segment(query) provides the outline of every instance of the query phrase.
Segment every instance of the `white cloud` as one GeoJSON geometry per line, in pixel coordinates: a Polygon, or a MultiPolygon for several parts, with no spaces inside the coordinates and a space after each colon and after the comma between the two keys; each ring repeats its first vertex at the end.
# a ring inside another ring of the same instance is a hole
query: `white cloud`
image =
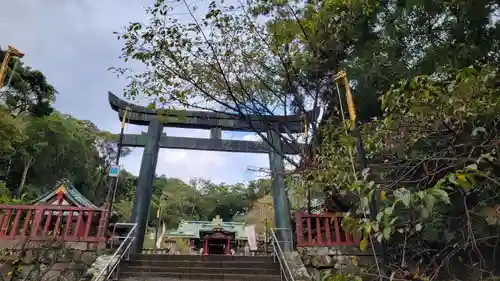
{"type": "MultiPolygon", "coordinates": [[[[168,177],[176,177],[186,181],[196,177],[211,180],[218,183],[223,182],[229,183],[246,182],[266,175],[260,173],[248,170],[250,169],[263,168],[268,168],[268,154],[260,154],[238,153],[205,151],[167,149],[161,149],[158,160],[156,174],[164,174],[168,177]]],[[[134,174],[139,174],[140,166],[140,160],[144,149],[134,149],[131,155],[123,158],[122,163],[126,169],[130,171],[134,174]]],[[[172,128],[167,128],[163,130],[170,136],[180,136],[200,138],[209,138],[209,130],[192,130],[172,128]]],[[[249,134],[233,132],[223,132],[223,138],[230,139],[247,139],[249,134]]],[[[130,126],[126,129],[126,133],[132,133],[137,134],[146,130],[138,126],[130,126]]]]}
{"type": "MultiPolygon", "coordinates": [[[[231,156],[225,158],[220,152],[169,149],[162,149],[160,152],[157,167],[157,173],[159,174],[163,173],[168,176],[174,177],[178,177],[186,181],[195,177],[213,180],[218,182],[223,181],[234,180],[238,179],[222,176],[225,164],[231,163],[231,156]]],[[[167,135],[174,136],[180,136],[200,138],[208,138],[208,130],[194,130],[172,129],[165,129],[167,135]]]]}

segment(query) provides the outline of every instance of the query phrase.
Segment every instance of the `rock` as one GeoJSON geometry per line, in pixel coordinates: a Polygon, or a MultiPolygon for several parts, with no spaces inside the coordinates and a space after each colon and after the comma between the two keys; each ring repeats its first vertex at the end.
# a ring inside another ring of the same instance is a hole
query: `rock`
{"type": "Polygon", "coordinates": [[[339,255],[335,257],[336,260],[340,262],[341,262],[341,263],[346,261],[346,256],[344,255],[339,255]]]}
{"type": "Polygon", "coordinates": [[[319,255],[315,256],[312,256],[311,259],[311,265],[316,268],[321,268],[330,267],[332,266],[333,258],[327,255],[319,255]]]}
{"type": "Polygon", "coordinates": [[[329,247],[310,247],[309,250],[310,255],[313,256],[318,256],[329,255],[330,250],[329,247]]]}
{"type": "Polygon", "coordinates": [[[112,255],[103,255],[98,257],[97,258],[90,268],[89,268],[85,274],[87,276],[97,276],[108,264],[111,260],[112,265],[118,261],[118,257],[114,257],[112,261],[112,255]]]}
{"type": "Polygon", "coordinates": [[[303,256],[302,259],[304,266],[306,266],[306,267],[311,265],[311,256],[303,256]]]}
{"type": "Polygon", "coordinates": [[[331,247],[305,247],[299,248],[297,253],[300,257],[302,261],[302,265],[306,268],[309,275],[311,276],[312,280],[321,281],[325,274],[330,274],[334,275],[338,272],[358,272],[368,265],[372,265],[374,261],[372,256],[360,252],[356,246],[333,246],[331,247]]]}
{"type": "Polygon", "coordinates": [[[67,267],[68,270],[77,271],[84,271],[87,267],[86,265],[80,262],[71,262],[67,267]]]}
{"type": "Polygon", "coordinates": [[[96,253],[94,252],[86,251],[81,254],[81,261],[85,263],[87,265],[92,265],[96,260],[96,253]]]}
{"type": "Polygon", "coordinates": [[[298,246],[297,251],[301,256],[308,255],[309,255],[308,248],[306,247],[299,247],[298,246]]]}
{"type": "Polygon", "coordinates": [[[310,275],[312,280],[315,281],[321,281],[321,274],[320,270],[316,269],[317,268],[310,267],[309,269],[308,267],[308,272],[310,275]]]}
{"type": "Polygon", "coordinates": [[[329,248],[329,254],[332,255],[342,255],[342,252],[334,247],[330,247],[332,248],[329,248]]]}
{"type": "Polygon", "coordinates": [[[293,252],[285,252],[284,255],[285,259],[287,263],[291,273],[296,281],[309,281],[311,280],[311,276],[309,275],[308,271],[303,262],[299,253],[295,251],[291,251],[293,252]]]}
{"type": "Polygon", "coordinates": [[[320,278],[323,279],[324,276],[327,275],[331,275],[336,273],[334,272],[336,271],[332,270],[332,268],[329,268],[325,269],[319,270],[320,274],[320,278]]]}

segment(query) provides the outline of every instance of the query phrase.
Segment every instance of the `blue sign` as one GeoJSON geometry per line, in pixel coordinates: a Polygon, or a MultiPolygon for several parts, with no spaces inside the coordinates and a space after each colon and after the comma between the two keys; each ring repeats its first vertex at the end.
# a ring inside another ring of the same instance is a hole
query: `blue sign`
{"type": "Polygon", "coordinates": [[[120,170],[119,165],[112,165],[109,170],[109,177],[118,177],[120,170]]]}

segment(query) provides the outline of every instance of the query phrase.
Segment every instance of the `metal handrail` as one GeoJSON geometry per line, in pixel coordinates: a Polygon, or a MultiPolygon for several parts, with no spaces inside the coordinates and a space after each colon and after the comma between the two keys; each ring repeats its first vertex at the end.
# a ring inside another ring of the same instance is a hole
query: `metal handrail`
{"type": "MultiPolygon", "coordinates": [[[[280,245],[280,242],[284,242],[292,244],[292,241],[279,241],[276,234],[276,230],[282,230],[290,232],[290,236],[289,234],[290,240],[292,236],[292,233],[290,229],[284,228],[272,228],[271,231],[273,249],[273,253],[275,257],[277,257],[278,261],[280,265],[280,269],[281,273],[285,276],[285,280],[288,281],[294,281],[294,278],[287,261],[284,255],[284,253],[280,245]]],[[[291,249],[291,244],[290,247],[291,249]]]]}
{"type": "Polygon", "coordinates": [[[120,238],[124,238],[117,250],[114,253],[106,265],[98,274],[93,280],[96,281],[104,281],[108,280],[117,267],[120,262],[124,256],[128,251],[131,245],[135,238],[133,235],[136,229],[137,225],[136,223],[116,223],[115,226],[117,225],[128,226],[132,226],[128,233],[125,237],[120,236],[112,237],[112,239],[120,238]],[[116,261],[113,260],[117,257],[116,261]],[[123,250],[120,254],[120,252],[123,248],[123,250]]]}

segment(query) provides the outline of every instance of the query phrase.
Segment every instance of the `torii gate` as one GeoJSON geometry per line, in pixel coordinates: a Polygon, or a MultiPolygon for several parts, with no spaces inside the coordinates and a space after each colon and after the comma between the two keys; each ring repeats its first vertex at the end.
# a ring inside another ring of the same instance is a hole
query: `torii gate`
{"type": "MultiPolygon", "coordinates": [[[[130,147],[144,147],[138,182],[133,205],[131,221],[137,223],[135,239],[131,248],[132,253],[138,253],[142,251],[152,193],[152,187],[160,148],[257,153],[268,153],[269,157],[272,180],[272,193],[275,212],[276,228],[291,229],[290,207],[285,186],[283,156],[284,154],[293,155],[303,151],[302,145],[283,144],[280,133],[301,133],[304,127],[304,122],[300,116],[266,116],[248,115],[243,118],[239,116],[229,114],[199,111],[170,110],[162,112],[126,102],[113,94],[109,93],[109,101],[111,108],[117,112],[120,121],[126,112],[126,122],[130,124],[148,126],[147,133],[139,134],[124,134],[122,145],[130,147]],[[222,130],[231,131],[256,132],[266,133],[270,144],[255,141],[233,140],[225,140],[221,139],[222,130]],[[211,131],[210,139],[166,136],[162,132],[164,127],[171,127],[191,129],[206,129],[211,131]]],[[[283,241],[291,241],[291,236],[282,234],[288,237],[279,237],[283,241]]],[[[310,120],[315,120],[313,112],[308,112],[310,120]]],[[[288,248],[289,243],[285,243],[283,247],[288,248]]]]}

